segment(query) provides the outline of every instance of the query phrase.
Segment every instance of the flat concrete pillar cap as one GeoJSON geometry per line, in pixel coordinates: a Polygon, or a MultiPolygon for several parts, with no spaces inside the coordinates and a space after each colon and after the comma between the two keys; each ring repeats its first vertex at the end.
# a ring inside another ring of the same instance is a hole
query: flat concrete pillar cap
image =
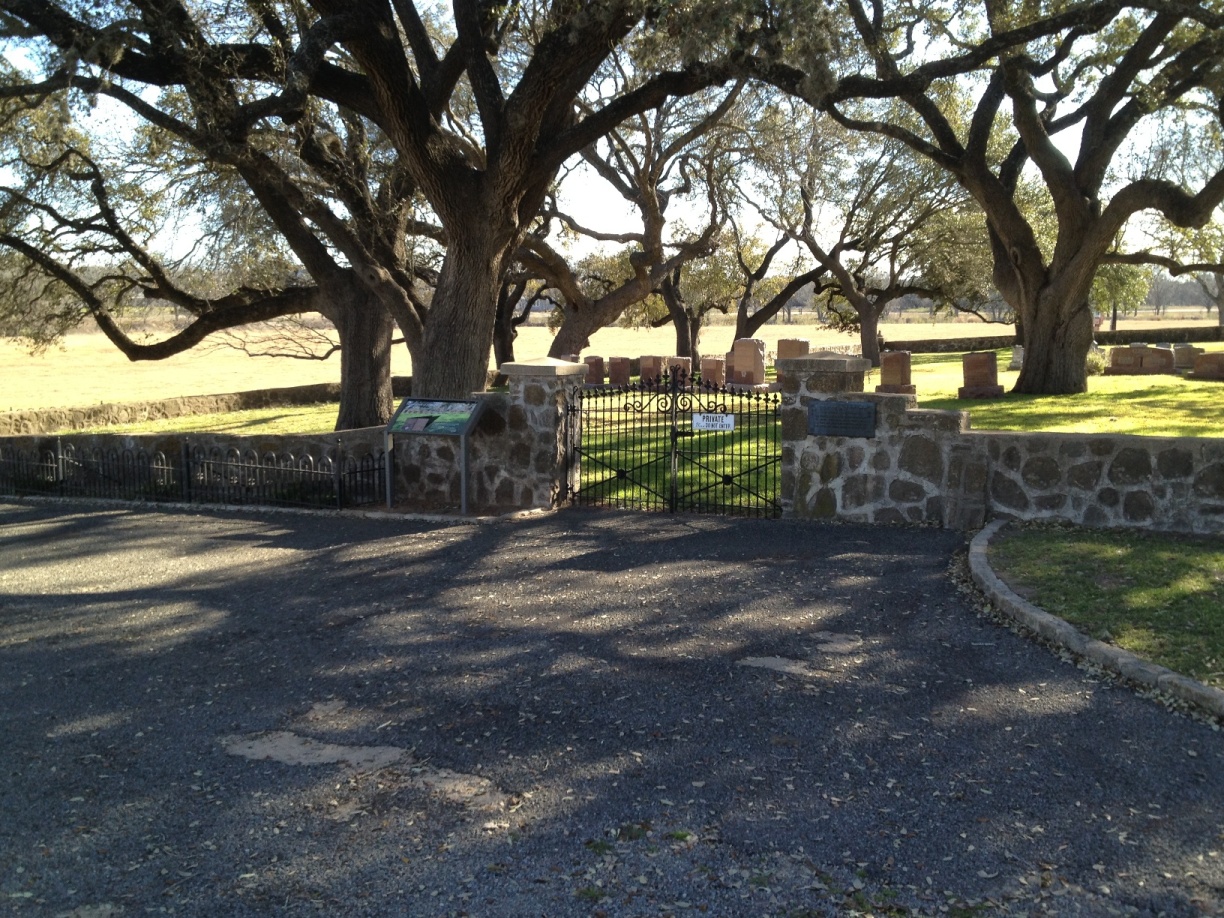
{"type": "Polygon", "coordinates": [[[556,377],[587,376],[588,368],[585,363],[575,363],[554,358],[546,357],[523,361],[519,361],[503,364],[498,371],[508,377],[556,377]]]}

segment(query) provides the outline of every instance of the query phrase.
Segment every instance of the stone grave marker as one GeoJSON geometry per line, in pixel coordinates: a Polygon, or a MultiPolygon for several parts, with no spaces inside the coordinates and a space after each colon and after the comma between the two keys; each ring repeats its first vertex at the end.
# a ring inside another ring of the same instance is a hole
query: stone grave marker
{"type": "Polygon", "coordinates": [[[687,380],[691,374],[691,357],[668,356],[665,360],[667,372],[674,378],[678,377],[682,380],[687,380]]]}
{"type": "Polygon", "coordinates": [[[664,358],[659,356],[644,356],[640,357],[640,377],[642,381],[656,380],[660,378],[663,372],[664,366],[664,358]]]}
{"type": "Polygon", "coordinates": [[[810,348],[810,343],[809,339],[780,339],[777,344],[776,359],[783,359],[808,356],[810,348]]]}
{"type": "Polygon", "coordinates": [[[911,353],[907,351],[887,351],[880,354],[881,362],[880,368],[881,376],[880,384],[876,388],[876,392],[895,394],[916,394],[916,389],[911,380],[911,353]]]}
{"type": "Polygon", "coordinates": [[[1194,368],[1192,376],[1197,379],[1219,380],[1224,382],[1224,352],[1210,352],[1201,354],[1195,357],[1194,368]]]}
{"type": "Polygon", "coordinates": [[[992,351],[972,352],[963,355],[962,362],[964,384],[958,391],[958,398],[996,398],[1004,395],[1004,390],[998,383],[997,355],[992,351]]]}
{"type": "Polygon", "coordinates": [[[1196,357],[1206,352],[1201,348],[1187,344],[1183,345],[1178,345],[1173,348],[1174,354],[1174,365],[1177,370],[1193,370],[1196,357]]]}
{"type": "Polygon", "coordinates": [[[609,360],[608,375],[608,380],[611,385],[620,386],[625,386],[629,385],[631,377],[631,359],[627,357],[611,357],[609,360]]]}
{"type": "Polygon", "coordinates": [[[1150,347],[1146,344],[1133,344],[1128,347],[1118,347],[1110,349],[1109,364],[1105,369],[1105,375],[1149,375],[1175,372],[1175,357],[1173,349],[1150,347]]]}
{"type": "Polygon", "coordinates": [[[702,382],[716,386],[723,386],[726,382],[726,359],[719,357],[702,357],[700,365],[702,382]]]}
{"type": "Polygon", "coordinates": [[[588,368],[586,380],[587,385],[602,385],[605,381],[605,363],[603,358],[599,356],[587,356],[583,361],[588,368]]]}
{"type": "Polygon", "coordinates": [[[737,339],[728,358],[727,370],[728,382],[733,384],[754,386],[765,384],[765,342],[758,339],[737,339]]]}

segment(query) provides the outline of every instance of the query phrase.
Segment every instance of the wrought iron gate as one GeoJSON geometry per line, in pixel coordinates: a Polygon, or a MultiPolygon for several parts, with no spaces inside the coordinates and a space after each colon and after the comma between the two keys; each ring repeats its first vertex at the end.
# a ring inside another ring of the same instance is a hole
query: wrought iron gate
{"type": "Polygon", "coordinates": [[[649,510],[687,511],[773,517],[780,515],[780,394],[718,386],[678,373],[621,387],[583,387],[570,402],[568,429],[570,500],[577,504],[649,510]]]}

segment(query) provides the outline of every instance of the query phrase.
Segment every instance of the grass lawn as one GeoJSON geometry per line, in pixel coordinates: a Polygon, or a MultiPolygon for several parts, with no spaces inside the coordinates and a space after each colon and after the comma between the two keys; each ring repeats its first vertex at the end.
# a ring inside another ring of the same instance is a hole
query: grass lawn
{"type": "Polygon", "coordinates": [[[1224,543],[1219,539],[1123,531],[1101,531],[1060,527],[1030,526],[1007,529],[991,544],[989,556],[992,567],[1012,588],[1041,608],[1070,622],[1085,634],[1112,643],[1139,656],[1209,684],[1224,688],[1224,543]]]}
{"type": "Polygon", "coordinates": [[[297,406],[289,406],[211,414],[195,415],[75,431],[72,433],[139,434],[161,434],[203,432],[242,435],[283,435],[327,433],[334,430],[339,404],[334,402],[297,406]]]}
{"type": "MultiPolygon", "coordinates": [[[[912,358],[912,376],[921,408],[969,410],[972,428],[1079,433],[1144,434],[1154,436],[1224,437],[1224,383],[1188,379],[1176,376],[1090,376],[1088,392],[1080,395],[1051,397],[1006,394],[1003,398],[958,400],[956,393],[962,382],[960,355],[920,354],[912,358]]],[[[1010,352],[999,351],[999,382],[1006,392],[1014,385],[1018,372],[1004,370],[1010,360],[1010,352]]],[[[866,388],[874,389],[874,380],[866,388]]]]}

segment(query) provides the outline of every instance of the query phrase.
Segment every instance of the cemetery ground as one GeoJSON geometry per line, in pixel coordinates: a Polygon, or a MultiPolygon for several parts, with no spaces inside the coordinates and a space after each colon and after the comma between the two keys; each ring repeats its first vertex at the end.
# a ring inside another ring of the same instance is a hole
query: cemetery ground
{"type": "Polygon", "coordinates": [[[487,521],[201,511],[0,502],[0,913],[19,915],[672,915],[1218,915],[1224,910],[1224,738],[1216,727],[1069,661],[993,619],[963,576],[964,535],[935,530],[572,511],[487,521]]]}

